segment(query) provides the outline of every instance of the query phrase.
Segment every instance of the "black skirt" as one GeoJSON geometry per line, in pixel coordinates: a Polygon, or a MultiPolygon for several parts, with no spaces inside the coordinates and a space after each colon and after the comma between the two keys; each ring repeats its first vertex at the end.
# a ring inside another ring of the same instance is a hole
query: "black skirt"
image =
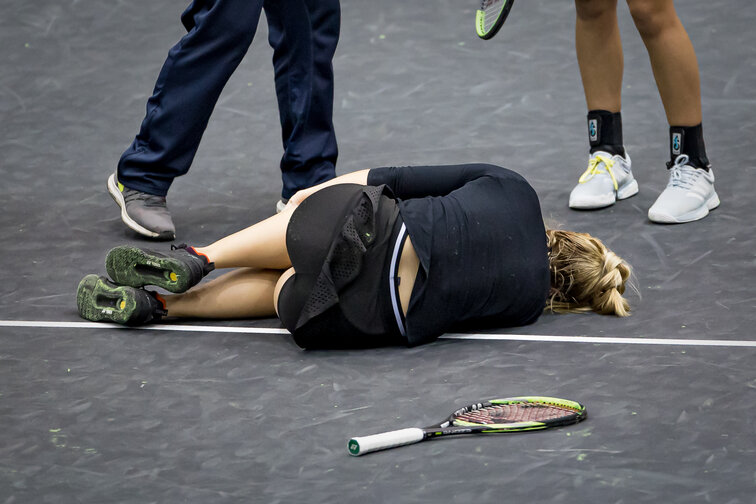
{"type": "Polygon", "coordinates": [[[296,273],[286,281],[279,294],[278,308],[281,321],[292,334],[296,343],[302,348],[362,348],[406,343],[399,330],[390,294],[389,272],[393,249],[402,223],[397,205],[387,188],[349,184],[339,184],[322,189],[309,197],[295,210],[288,225],[286,237],[287,250],[296,273]]]}

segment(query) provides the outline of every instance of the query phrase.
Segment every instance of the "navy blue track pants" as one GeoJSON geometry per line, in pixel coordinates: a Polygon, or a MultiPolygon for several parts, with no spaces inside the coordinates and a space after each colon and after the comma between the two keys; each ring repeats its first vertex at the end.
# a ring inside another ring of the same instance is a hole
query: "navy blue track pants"
{"type": "Polygon", "coordinates": [[[161,196],[165,196],[174,178],[187,173],[215,105],[225,85],[252,43],[261,13],[264,8],[269,28],[269,43],[274,48],[273,61],[284,151],[280,167],[283,180],[282,196],[287,199],[297,191],[334,177],[338,151],[332,122],[333,90],[332,59],[338,42],[340,25],[339,0],[194,0],[180,18],[188,32],[170,51],[159,75],[138,135],[117,164],[119,181],[130,188],[161,196]]]}

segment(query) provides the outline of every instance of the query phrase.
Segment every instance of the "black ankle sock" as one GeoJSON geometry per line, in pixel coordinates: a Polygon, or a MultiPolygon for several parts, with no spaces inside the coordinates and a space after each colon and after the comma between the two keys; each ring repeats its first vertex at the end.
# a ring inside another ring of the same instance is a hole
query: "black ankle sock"
{"type": "Polygon", "coordinates": [[[590,147],[590,152],[604,151],[614,155],[619,155],[624,156],[625,152],[623,142],[621,112],[614,113],[604,110],[592,110],[587,113],[587,118],[590,147]]]}
{"type": "Polygon", "coordinates": [[[675,159],[682,154],[688,155],[689,159],[689,165],[709,171],[710,164],[706,152],[701,123],[696,126],[689,127],[679,126],[670,126],[669,130],[670,148],[670,160],[668,167],[674,165],[675,159]]]}

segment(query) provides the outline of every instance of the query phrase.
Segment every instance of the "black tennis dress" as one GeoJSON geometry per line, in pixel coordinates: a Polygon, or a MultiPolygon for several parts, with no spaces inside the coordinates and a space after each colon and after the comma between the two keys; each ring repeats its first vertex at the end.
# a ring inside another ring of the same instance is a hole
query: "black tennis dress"
{"type": "Polygon", "coordinates": [[[519,326],[534,322],[543,311],[550,285],[545,231],[537,194],[524,178],[509,169],[484,164],[438,166],[394,167],[370,169],[367,186],[348,184],[330,186],[310,196],[295,210],[287,229],[287,246],[295,273],[282,288],[278,305],[280,319],[303,348],[359,347],[398,344],[416,345],[432,341],[445,332],[468,328],[519,326]],[[396,269],[407,235],[421,261],[405,318],[398,303],[396,269]]]}

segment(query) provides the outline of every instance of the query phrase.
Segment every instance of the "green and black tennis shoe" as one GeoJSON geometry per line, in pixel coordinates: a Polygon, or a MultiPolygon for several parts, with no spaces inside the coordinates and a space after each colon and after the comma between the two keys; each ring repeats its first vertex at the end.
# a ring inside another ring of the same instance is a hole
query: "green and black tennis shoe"
{"type": "Polygon", "coordinates": [[[106,270],[111,279],[117,284],[138,287],[149,285],[159,287],[174,293],[182,293],[198,283],[206,275],[214,269],[214,263],[210,262],[204,255],[197,254],[193,248],[182,244],[177,247],[172,245],[170,251],[163,253],[131,246],[121,246],[111,249],[106,258],[106,270]]]}
{"type": "Polygon", "coordinates": [[[86,275],[79,284],[77,292],[77,303],[79,312],[82,317],[91,321],[108,321],[126,325],[139,325],[158,320],[167,315],[163,304],[154,293],[145,290],[127,286],[116,285],[104,277],[96,275],[86,275]]]}

